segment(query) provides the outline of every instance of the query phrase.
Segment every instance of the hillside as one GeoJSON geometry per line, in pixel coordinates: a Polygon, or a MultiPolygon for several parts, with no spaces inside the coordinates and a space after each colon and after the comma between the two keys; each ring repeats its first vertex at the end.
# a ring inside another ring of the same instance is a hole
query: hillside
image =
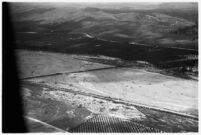
{"type": "MultiPolygon", "coordinates": [[[[121,4],[86,4],[82,3],[78,4],[61,4],[42,3],[44,4],[33,3],[29,4],[25,3],[17,4],[19,3],[12,3],[10,7],[11,7],[11,14],[13,22],[14,27],[16,32],[28,32],[47,33],[51,33],[64,32],[69,34],[78,33],[89,33],[95,37],[107,40],[111,40],[125,42],[135,42],[152,45],[157,45],[166,47],[170,47],[174,46],[178,47],[187,48],[197,49],[198,45],[198,40],[191,35],[179,34],[174,32],[183,29],[187,29],[196,25],[198,16],[198,11],[196,3],[184,4],[179,3],[175,3],[173,7],[171,3],[154,4],[150,4],[137,3],[130,4],[125,3],[121,4]]],[[[195,35],[198,35],[196,30],[195,35]]]]}

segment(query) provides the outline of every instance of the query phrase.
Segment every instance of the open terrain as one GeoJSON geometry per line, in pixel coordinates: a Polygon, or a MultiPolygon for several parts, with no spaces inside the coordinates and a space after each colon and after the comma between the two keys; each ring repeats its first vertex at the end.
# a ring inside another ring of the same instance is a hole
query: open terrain
{"type": "Polygon", "coordinates": [[[95,63],[74,59],[75,55],[71,55],[55,53],[41,52],[21,50],[16,50],[16,55],[18,59],[19,75],[20,78],[34,77],[37,76],[53,74],[67,72],[82,71],[87,70],[100,68],[104,68],[111,67],[110,65],[107,65],[95,63]]]}
{"type": "Polygon", "coordinates": [[[13,30],[14,38],[12,42],[15,48],[21,89],[22,93],[24,114],[29,132],[143,132],[198,132],[198,7],[196,3],[124,3],[120,4],[88,3],[70,4],[56,3],[11,3],[9,5],[13,30]]]}
{"type": "Polygon", "coordinates": [[[73,89],[74,87],[78,90],[79,89],[88,93],[92,93],[121,99],[141,104],[154,107],[163,108],[180,112],[196,115],[198,115],[198,104],[197,106],[198,100],[198,82],[193,80],[187,80],[168,76],[137,69],[129,68],[119,68],[115,69],[110,69],[94,71],[81,73],[74,73],[67,75],[62,75],[54,77],[53,76],[39,79],[35,80],[41,82],[48,84],[52,86],[56,86],[60,87],[73,89]]]}
{"type": "Polygon", "coordinates": [[[86,92],[77,92],[72,89],[63,89],[52,87],[39,83],[27,82],[23,82],[22,85],[24,104],[25,117],[27,121],[27,125],[30,133],[31,132],[91,132],[95,133],[104,132],[124,132],[122,133],[131,132],[187,132],[198,132],[198,122],[196,118],[189,117],[173,113],[156,110],[151,109],[146,107],[140,106],[134,104],[130,104],[116,100],[113,98],[105,98],[103,97],[85,93],[86,92]]]}
{"type": "Polygon", "coordinates": [[[28,57],[23,57],[26,61],[26,63],[21,63],[21,68],[22,74],[31,75],[29,77],[41,75],[42,74],[38,74],[42,71],[41,69],[45,69],[46,72],[41,72],[45,75],[54,74],[56,71],[62,73],[63,69],[63,74],[48,76],[37,77],[29,80],[31,81],[43,83],[51,86],[65,88],[69,89],[73,89],[77,91],[84,91],[88,93],[98,94],[104,96],[122,99],[125,100],[136,103],[159,108],[162,108],[179,112],[190,114],[197,116],[198,114],[198,96],[198,82],[194,80],[190,80],[184,79],[147,71],[143,69],[139,69],[134,67],[118,67],[114,68],[110,66],[94,63],[90,65],[94,66],[88,66],[88,62],[82,60],[74,59],[72,55],[63,55],[55,53],[54,54],[46,52],[44,57],[43,53],[26,51],[22,51],[17,55],[22,54],[27,54],[28,57]],[[48,64],[53,65],[48,61],[52,58],[49,56],[57,56],[55,62],[53,70],[48,70],[52,68],[48,64]],[[64,64],[68,65],[67,67],[63,66],[61,71],[61,66],[56,67],[59,65],[64,65],[64,64]],[[40,62],[40,69],[33,67],[37,67],[40,62]],[[89,70],[94,68],[98,69],[94,71],[89,70]],[[105,69],[105,67],[110,67],[112,68],[105,69]],[[31,67],[31,70],[26,67],[31,67]],[[47,56],[49,58],[42,58],[47,56]],[[85,72],[78,72],[80,71],[87,71],[85,72]],[[64,58],[65,62],[62,61],[64,58]],[[38,57],[39,59],[35,59],[38,57]]]}

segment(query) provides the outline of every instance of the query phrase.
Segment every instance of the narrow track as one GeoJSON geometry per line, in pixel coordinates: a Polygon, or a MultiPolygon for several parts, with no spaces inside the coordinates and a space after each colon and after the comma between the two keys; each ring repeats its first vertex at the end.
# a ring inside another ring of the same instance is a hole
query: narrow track
{"type": "Polygon", "coordinates": [[[96,69],[82,70],[70,72],[60,72],[51,74],[43,75],[29,77],[21,78],[19,79],[22,81],[30,79],[34,79],[46,77],[56,76],[66,74],[67,75],[68,74],[77,73],[88,72],[95,71],[104,70],[111,69],[122,68],[133,67],[131,66],[111,66],[113,67],[101,68],[96,69]]]}
{"type": "Polygon", "coordinates": [[[100,63],[102,64],[106,64],[112,67],[101,68],[91,69],[85,70],[81,70],[69,72],[59,72],[50,74],[42,75],[28,77],[20,78],[20,80],[34,79],[39,78],[48,77],[60,75],[65,74],[67,75],[68,74],[76,73],[89,72],[103,70],[113,69],[122,68],[130,68],[136,66],[135,64],[127,65],[116,65],[112,64],[114,65],[109,65],[108,63],[100,62],[95,62],[88,59],[77,58],[73,58],[76,59],[86,61],[87,61],[100,64],[100,63]]]}
{"type": "Polygon", "coordinates": [[[62,132],[65,133],[63,132],[67,133],[68,133],[68,132],[64,130],[49,124],[45,122],[39,120],[31,117],[29,116],[24,116],[24,118],[25,118],[32,121],[40,124],[46,127],[51,128],[56,130],[54,131],[60,132],[62,132]]]}

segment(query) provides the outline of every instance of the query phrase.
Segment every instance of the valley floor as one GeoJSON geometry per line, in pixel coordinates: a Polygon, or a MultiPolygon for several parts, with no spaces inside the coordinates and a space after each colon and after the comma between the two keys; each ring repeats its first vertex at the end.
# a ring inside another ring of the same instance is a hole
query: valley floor
{"type": "MultiPolygon", "coordinates": [[[[43,52],[38,52],[22,50],[16,50],[17,53],[20,76],[21,79],[26,82],[23,86],[23,92],[25,96],[25,100],[28,107],[24,107],[28,116],[40,119],[46,114],[41,113],[40,117],[38,116],[41,111],[36,112],[36,108],[40,110],[43,108],[39,103],[37,106],[37,98],[30,98],[32,94],[39,86],[41,96],[44,96],[44,101],[40,100],[46,104],[52,106],[47,101],[47,95],[49,100],[56,100],[52,102],[61,102],[62,106],[70,107],[73,114],[73,104],[76,104],[80,108],[84,107],[94,114],[104,114],[126,118],[139,119],[145,119],[149,114],[145,115],[134,108],[130,109],[125,106],[115,104],[108,101],[93,101],[96,100],[93,96],[89,98],[83,97],[74,97],[78,94],[69,94],[68,90],[77,93],[84,93],[88,95],[94,95],[103,99],[115,99],[115,101],[119,101],[149,108],[168,111],[175,113],[194,117],[198,117],[198,81],[194,80],[178,78],[148,71],[134,67],[115,67],[111,65],[90,62],[76,58],[80,56],[64,54],[43,52]],[[33,102],[36,102],[35,107],[32,106],[33,102]],[[54,88],[54,90],[48,91],[49,88],[54,88]],[[116,114],[110,110],[116,110],[116,114]],[[76,103],[69,103],[74,102],[74,99],[76,103]],[[37,117],[33,114],[36,113],[37,117]],[[51,74],[51,76],[45,76],[51,74]],[[62,88],[62,91],[58,90],[62,88]]],[[[168,132],[179,131],[185,131],[185,128],[182,128],[174,130],[171,128],[168,132]]],[[[79,116],[89,113],[85,109],[84,113],[80,112],[79,116]]],[[[146,125],[145,121],[149,121],[147,117],[142,123],[146,125]]],[[[156,117],[160,117],[160,116],[156,112],[156,117]]],[[[161,120],[165,117],[161,115],[161,120]]],[[[192,122],[196,128],[196,123],[192,122]]],[[[170,116],[168,117],[171,119],[174,117],[170,116]]],[[[160,127],[161,130],[165,128],[160,127]]],[[[65,111],[65,107],[62,107],[65,111]]],[[[178,125],[177,121],[175,125],[178,125]]],[[[187,130],[191,132],[191,129],[187,130]]]]}

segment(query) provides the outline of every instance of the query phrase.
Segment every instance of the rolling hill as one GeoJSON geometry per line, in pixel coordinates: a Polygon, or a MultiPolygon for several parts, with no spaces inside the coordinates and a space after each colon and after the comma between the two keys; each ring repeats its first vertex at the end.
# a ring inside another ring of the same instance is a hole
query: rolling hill
{"type": "Polygon", "coordinates": [[[196,49],[198,48],[198,38],[197,40],[198,31],[190,29],[198,29],[197,23],[198,21],[198,8],[196,3],[131,3],[117,3],[113,4],[95,3],[80,3],[78,4],[72,3],[12,3],[10,5],[12,19],[15,32],[36,32],[37,34],[46,33],[67,33],[63,36],[69,37],[67,34],[78,34],[87,33],[95,37],[107,40],[111,40],[121,42],[136,42],[144,44],[161,46],[166,47],[178,47],[196,49]],[[181,34],[186,32],[184,31],[193,31],[193,34],[181,34]],[[181,29],[185,32],[179,33],[181,29]]]}

